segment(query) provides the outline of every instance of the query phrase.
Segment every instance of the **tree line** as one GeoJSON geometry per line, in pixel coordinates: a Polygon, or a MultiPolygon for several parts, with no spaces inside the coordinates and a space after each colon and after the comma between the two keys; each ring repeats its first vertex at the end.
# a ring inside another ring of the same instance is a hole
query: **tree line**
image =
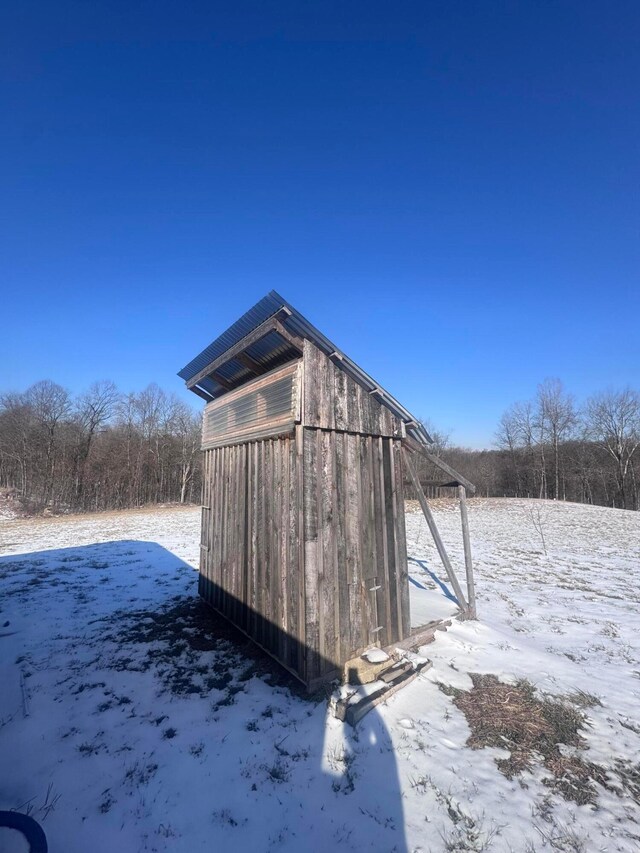
{"type": "MultiPolygon", "coordinates": [[[[0,395],[0,487],[14,491],[29,510],[81,511],[129,508],[151,503],[201,501],[200,417],[184,403],[153,384],[138,393],[122,394],[111,381],[98,382],[76,397],[56,383],[46,379],[21,392],[0,395]]],[[[631,388],[594,395],[580,408],[558,379],[543,381],[533,399],[513,404],[502,415],[495,436],[495,449],[476,451],[452,445],[447,435],[426,424],[435,441],[433,450],[477,485],[479,495],[563,500],[640,510],[640,394],[631,388]]],[[[428,463],[421,463],[419,476],[431,494],[441,494],[442,473],[428,463]]]]}
{"type": "Polygon", "coordinates": [[[636,510],[640,509],[640,394],[632,389],[611,390],[592,396],[580,407],[558,379],[549,379],[539,385],[533,399],[512,404],[502,415],[495,435],[495,449],[476,451],[451,446],[446,436],[436,433],[436,448],[445,460],[475,483],[480,495],[524,497],[573,501],[636,510]]]}
{"type": "Polygon", "coordinates": [[[96,382],[86,392],[74,397],[64,387],[45,379],[18,393],[6,393],[0,397],[0,486],[15,491],[27,509],[36,512],[49,508],[58,511],[84,511],[137,507],[148,503],[200,501],[200,418],[183,402],[152,384],[139,393],[122,394],[111,381],[96,382]]]}

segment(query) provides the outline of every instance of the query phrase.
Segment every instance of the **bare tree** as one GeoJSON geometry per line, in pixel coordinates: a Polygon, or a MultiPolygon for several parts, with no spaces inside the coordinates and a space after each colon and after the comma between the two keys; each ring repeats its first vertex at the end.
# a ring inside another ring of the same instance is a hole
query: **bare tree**
{"type": "Polygon", "coordinates": [[[538,492],[540,497],[544,496],[546,477],[545,458],[544,453],[539,451],[540,445],[539,435],[544,431],[538,422],[533,405],[530,401],[514,403],[507,412],[514,442],[521,450],[525,465],[531,472],[530,488],[526,491],[529,495],[538,492]]]}
{"type": "Polygon", "coordinates": [[[162,501],[188,501],[200,494],[200,438],[199,417],[184,403],[156,386],[123,397],[110,381],[98,382],[73,401],[62,387],[45,380],[22,393],[7,393],[0,397],[0,487],[19,490],[26,506],[36,510],[46,507],[85,510],[120,508],[162,501]]]}
{"type": "Polygon", "coordinates": [[[441,456],[444,450],[450,446],[450,432],[445,432],[434,425],[430,419],[421,419],[420,422],[424,427],[432,440],[432,444],[429,451],[436,456],[441,456]]]}
{"type": "Polygon", "coordinates": [[[508,451],[510,461],[513,467],[513,472],[515,480],[515,496],[518,497],[522,494],[522,487],[519,460],[519,452],[521,438],[517,414],[512,407],[502,414],[495,437],[497,446],[508,451]]]}
{"type": "MultiPolygon", "coordinates": [[[[538,388],[538,393],[537,397],[541,426],[541,439],[543,444],[546,437],[552,445],[554,464],[554,499],[560,499],[560,446],[562,442],[569,438],[571,431],[576,425],[576,415],[572,396],[566,393],[560,379],[546,379],[538,388]]],[[[567,495],[563,493],[563,500],[567,495]]]]}
{"type": "Polygon", "coordinates": [[[82,505],[87,461],[95,435],[100,429],[106,425],[116,412],[121,396],[113,382],[104,380],[92,384],[86,393],[81,395],[76,403],[76,417],[80,432],[78,448],[76,457],[75,498],[77,504],[82,505]]]}
{"type": "Polygon", "coordinates": [[[545,526],[545,520],[540,508],[541,504],[537,503],[529,507],[528,514],[533,527],[540,538],[544,554],[548,555],[545,536],[544,534],[545,526]]]}
{"type": "Polygon", "coordinates": [[[539,499],[548,498],[548,484],[546,458],[546,446],[548,438],[548,427],[547,412],[538,393],[535,403],[535,409],[533,409],[532,426],[540,462],[540,480],[539,499]]]}
{"type": "Polygon", "coordinates": [[[173,430],[180,443],[180,503],[185,503],[188,491],[192,487],[198,460],[201,441],[201,418],[193,412],[184,404],[178,403],[175,408],[173,418],[173,430]]]}
{"type": "MultiPolygon", "coordinates": [[[[201,483],[200,418],[188,405],[154,385],[123,397],[111,382],[98,382],[73,401],[63,387],[46,380],[24,391],[0,394],[0,487],[18,491],[25,503],[35,509],[47,508],[90,510],[132,507],[147,503],[198,500],[201,483]]],[[[435,441],[431,450],[475,482],[480,496],[549,496],[590,503],[639,509],[640,497],[640,397],[636,391],[608,392],[591,399],[586,407],[576,415],[572,399],[558,380],[547,380],[539,386],[535,400],[512,404],[502,417],[495,437],[498,449],[477,451],[453,446],[447,434],[429,423],[425,425],[435,441]]],[[[424,487],[439,496],[443,478],[441,472],[425,459],[418,472],[424,487]]]]}
{"type": "MultiPolygon", "coordinates": [[[[621,508],[628,508],[627,484],[633,458],[640,445],[640,395],[635,391],[627,387],[621,391],[609,391],[591,398],[587,404],[586,411],[589,427],[592,435],[615,461],[616,480],[621,508]]],[[[633,497],[633,508],[638,509],[636,492],[633,497]]]]}
{"type": "Polygon", "coordinates": [[[11,482],[21,493],[25,497],[30,493],[30,462],[33,451],[30,438],[34,430],[34,420],[32,408],[27,401],[24,394],[16,393],[7,393],[0,398],[0,458],[3,464],[4,484],[7,485],[11,482]]]}
{"type": "Polygon", "coordinates": [[[50,380],[42,380],[29,388],[26,393],[26,400],[33,413],[36,429],[40,432],[44,442],[46,457],[46,467],[44,475],[44,486],[42,498],[43,504],[47,505],[54,497],[53,491],[56,474],[56,465],[59,449],[57,442],[60,424],[69,414],[71,410],[71,401],[67,390],[50,380]]]}

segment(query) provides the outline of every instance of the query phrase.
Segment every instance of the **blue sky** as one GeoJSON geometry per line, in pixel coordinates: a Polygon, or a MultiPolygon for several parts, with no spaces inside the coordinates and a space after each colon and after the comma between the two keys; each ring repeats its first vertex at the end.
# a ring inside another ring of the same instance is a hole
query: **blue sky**
{"type": "Polygon", "coordinates": [[[21,3],[3,6],[1,65],[0,390],[19,389],[47,376],[77,392],[98,378],[111,378],[124,390],[140,389],[152,380],[199,405],[174,374],[269,289],[275,288],[418,416],[429,418],[461,444],[489,447],[498,417],[511,401],[531,396],[542,379],[556,375],[580,398],[607,386],[640,385],[640,133],[640,6],[636,3],[480,2],[21,3]]]}

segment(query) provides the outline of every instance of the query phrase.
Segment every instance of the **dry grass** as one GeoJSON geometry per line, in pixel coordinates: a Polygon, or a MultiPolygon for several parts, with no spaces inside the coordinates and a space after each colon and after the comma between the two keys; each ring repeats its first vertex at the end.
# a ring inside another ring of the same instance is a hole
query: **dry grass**
{"type": "Polygon", "coordinates": [[[551,775],[543,780],[546,785],[557,791],[566,799],[581,804],[595,803],[597,793],[594,782],[610,788],[606,769],[587,761],[578,753],[587,746],[581,732],[587,724],[586,716],[572,705],[545,697],[539,698],[533,685],[524,680],[514,684],[503,683],[493,675],[471,674],[473,689],[466,691],[441,686],[444,692],[453,697],[454,704],[464,713],[471,730],[467,745],[474,749],[490,746],[509,750],[509,757],[497,760],[497,766],[507,778],[512,778],[531,768],[540,759],[551,775]]]}

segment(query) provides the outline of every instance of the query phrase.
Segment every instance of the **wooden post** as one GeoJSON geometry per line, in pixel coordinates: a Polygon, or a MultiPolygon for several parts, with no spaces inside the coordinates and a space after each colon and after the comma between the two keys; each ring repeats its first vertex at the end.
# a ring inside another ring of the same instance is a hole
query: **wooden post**
{"type": "Polygon", "coordinates": [[[467,591],[468,605],[468,613],[467,618],[472,619],[476,619],[476,604],[472,557],[469,531],[468,518],[466,499],[466,488],[462,485],[458,485],[458,492],[460,505],[465,563],[467,591]]]}
{"type": "Polygon", "coordinates": [[[460,608],[464,613],[469,609],[463,593],[452,566],[429,506],[412,461],[407,450],[403,448],[403,459],[432,535],[442,562],[459,604],[460,608]]]}

